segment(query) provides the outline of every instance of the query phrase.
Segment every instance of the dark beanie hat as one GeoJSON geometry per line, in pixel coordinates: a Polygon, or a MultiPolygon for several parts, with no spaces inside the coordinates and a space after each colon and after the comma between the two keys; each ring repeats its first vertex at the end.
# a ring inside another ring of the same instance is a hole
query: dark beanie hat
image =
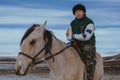
{"type": "Polygon", "coordinates": [[[74,6],[72,10],[74,15],[75,15],[75,11],[77,10],[81,10],[85,13],[86,13],[86,9],[85,6],[81,4],[78,4],[74,6]]]}

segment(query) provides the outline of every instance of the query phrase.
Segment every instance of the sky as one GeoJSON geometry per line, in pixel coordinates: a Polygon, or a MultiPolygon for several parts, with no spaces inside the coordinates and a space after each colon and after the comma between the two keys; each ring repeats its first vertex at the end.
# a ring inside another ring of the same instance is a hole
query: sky
{"type": "Polygon", "coordinates": [[[72,19],[73,21],[74,17],[72,13],[72,8],[74,5],[79,3],[84,4],[87,10],[87,16],[91,18],[94,21],[96,30],[96,38],[97,44],[96,42],[97,51],[103,54],[104,55],[110,55],[114,53],[120,53],[120,38],[118,37],[120,33],[120,16],[119,18],[120,10],[120,0],[48,0],[50,1],[46,0],[0,0],[0,55],[8,55],[9,52],[12,55],[16,55],[16,54],[19,50],[19,43],[25,31],[33,24],[41,24],[45,22],[47,19],[47,25],[46,27],[54,32],[56,36],[66,42],[65,34],[66,29],[68,28],[71,21],[72,19]],[[58,31],[55,30],[59,30],[59,34],[58,31]]]}

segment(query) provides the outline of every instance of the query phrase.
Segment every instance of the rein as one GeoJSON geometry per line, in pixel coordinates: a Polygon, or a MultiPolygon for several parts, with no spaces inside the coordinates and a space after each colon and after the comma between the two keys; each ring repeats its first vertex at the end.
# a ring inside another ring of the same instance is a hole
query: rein
{"type": "Polygon", "coordinates": [[[35,65],[40,63],[44,61],[54,57],[55,56],[59,54],[71,46],[72,45],[68,45],[68,46],[56,53],[55,54],[48,57],[40,61],[35,62],[35,65]]]}
{"type": "MultiPolygon", "coordinates": [[[[50,56],[49,56],[46,58],[42,60],[35,62],[36,57],[40,55],[44,50],[46,50],[46,49],[48,45],[46,45],[33,57],[30,56],[22,52],[19,52],[19,56],[20,54],[23,55],[32,60],[32,62],[34,65],[44,62],[46,60],[50,59],[59,54],[71,46],[71,45],[70,43],[67,43],[68,47],[67,45],[67,47],[66,47],[58,52],[50,56]],[[70,45],[69,45],[68,44],[70,44],[70,45]]],[[[49,51],[45,51],[46,53],[45,54],[49,52],[49,51]]]]}

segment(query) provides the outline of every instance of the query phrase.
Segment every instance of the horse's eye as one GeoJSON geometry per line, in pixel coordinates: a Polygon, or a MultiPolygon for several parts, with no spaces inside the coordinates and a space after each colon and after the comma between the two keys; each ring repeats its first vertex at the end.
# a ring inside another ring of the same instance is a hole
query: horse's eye
{"type": "Polygon", "coordinates": [[[34,40],[33,39],[30,43],[30,45],[34,45],[36,41],[34,40]]]}

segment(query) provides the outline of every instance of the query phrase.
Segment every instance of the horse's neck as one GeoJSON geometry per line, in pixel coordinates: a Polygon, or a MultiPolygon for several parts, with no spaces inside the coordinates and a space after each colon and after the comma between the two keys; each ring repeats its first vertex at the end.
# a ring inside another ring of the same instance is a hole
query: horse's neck
{"type": "Polygon", "coordinates": [[[53,38],[52,46],[52,50],[51,50],[53,54],[57,53],[58,52],[66,47],[66,44],[63,42],[57,39],[53,38]]]}
{"type": "MultiPolygon", "coordinates": [[[[61,53],[55,56],[54,57],[54,61],[53,63],[53,58],[52,58],[47,61],[48,63],[48,64],[52,70],[58,70],[59,67],[60,69],[60,67],[63,63],[64,57],[65,59],[64,52],[61,52],[61,53]]],[[[61,41],[54,38],[53,39],[51,51],[52,55],[55,54],[66,47],[66,44],[61,41]]],[[[49,56],[49,55],[48,54],[48,56],[49,56]]]]}
{"type": "MultiPolygon", "coordinates": [[[[66,65],[71,65],[69,66],[73,65],[73,62],[76,66],[77,62],[77,61],[79,58],[78,54],[74,54],[76,53],[76,49],[75,51],[72,47],[70,47],[66,49],[62,52],[54,57],[54,61],[53,63],[53,59],[51,59],[47,61],[49,66],[50,66],[51,70],[57,73],[54,74],[58,74],[62,72],[63,70],[64,67],[64,70],[66,65]]],[[[66,48],[66,44],[61,41],[54,39],[52,45],[51,53],[54,54],[62,50],[62,49],[66,48]]]]}

